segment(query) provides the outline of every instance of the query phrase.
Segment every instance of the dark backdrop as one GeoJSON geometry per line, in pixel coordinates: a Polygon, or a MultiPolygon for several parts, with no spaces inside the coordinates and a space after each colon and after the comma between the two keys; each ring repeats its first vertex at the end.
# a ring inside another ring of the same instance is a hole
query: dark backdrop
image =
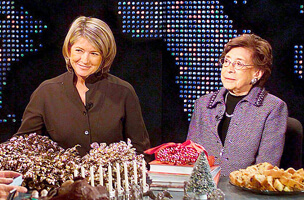
{"type": "MultiPolygon", "coordinates": [[[[135,39],[128,35],[122,33],[121,18],[117,13],[117,1],[111,0],[98,1],[94,0],[69,0],[33,0],[29,1],[15,0],[15,7],[22,6],[34,17],[42,21],[48,26],[39,37],[39,42],[44,45],[37,52],[29,53],[18,62],[12,63],[12,69],[7,76],[7,83],[3,90],[3,107],[0,111],[0,116],[9,111],[16,114],[16,122],[0,123],[1,140],[3,141],[10,137],[19,127],[23,112],[32,92],[42,81],[58,75],[66,71],[64,60],[61,53],[62,44],[70,24],[77,16],[81,15],[97,17],[107,22],[115,35],[118,49],[117,55],[110,72],[131,83],[134,87],[139,97],[142,107],[143,116],[150,135],[152,147],[165,142],[183,142],[186,138],[188,125],[187,116],[183,111],[183,100],[179,97],[179,89],[175,81],[175,77],[179,72],[172,55],[166,49],[166,43],[160,38],[135,39]]],[[[249,1],[246,5],[241,3],[235,4],[233,0],[219,2],[225,6],[224,10],[229,17],[234,20],[234,27],[239,30],[248,29],[268,40],[274,48],[274,67],[272,75],[266,86],[271,93],[281,98],[288,104],[290,116],[297,118],[304,124],[303,79],[299,79],[293,72],[294,45],[304,44],[303,29],[303,14],[299,14],[300,1],[286,2],[281,3],[274,0],[249,1]]]]}

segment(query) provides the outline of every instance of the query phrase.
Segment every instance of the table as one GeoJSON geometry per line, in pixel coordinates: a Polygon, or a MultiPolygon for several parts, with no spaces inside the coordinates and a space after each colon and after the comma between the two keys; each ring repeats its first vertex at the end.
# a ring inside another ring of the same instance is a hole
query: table
{"type": "Polygon", "coordinates": [[[301,199],[303,200],[304,198],[304,192],[303,194],[291,195],[280,195],[282,196],[275,195],[271,195],[259,194],[248,191],[238,188],[234,186],[229,183],[229,178],[227,177],[221,177],[218,186],[225,194],[225,200],[245,199],[252,200],[261,199],[265,200],[288,199],[301,199]]]}
{"type": "MultiPolygon", "coordinates": [[[[259,194],[244,190],[240,188],[234,186],[229,183],[229,178],[227,177],[221,177],[218,184],[218,188],[219,188],[224,192],[225,196],[225,200],[276,200],[280,199],[289,200],[290,199],[295,200],[304,200],[304,193],[292,195],[280,195],[282,196],[275,195],[271,195],[259,194]]],[[[173,197],[174,200],[182,200],[183,198],[183,192],[170,192],[173,197]]]]}
{"type": "MultiPolygon", "coordinates": [[[[218,188],[219,188],[224,192],[225,196],[225,200],[276,200],[280,199],[289,200],[304,200],[304,193],[292,195],[280,195],[282,196],[275,195],[271,195],[259,194],[248,191],[238,188],[234,186],[229,183],[229,178],[227,177],[221,177],[219,181],[218,188]]],[[[184,195],[183,192],[170,192],[173,197],[173,200],[182,200],[184,195]]],[[[14,199],[16,200],[20,200],[25,197],[29,197],[31,195],[27,194],[20,194],[20,196],[14,199]]],[[[148,200],[151,198],[145,197],[144,200],[148,200]]],[[[154,191],[155,195],[157,195],[158,191],[154,191]]]]}

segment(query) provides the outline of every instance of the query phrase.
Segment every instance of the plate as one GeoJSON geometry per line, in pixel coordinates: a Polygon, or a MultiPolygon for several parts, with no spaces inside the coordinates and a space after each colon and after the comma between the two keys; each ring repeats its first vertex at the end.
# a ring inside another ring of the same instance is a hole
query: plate
{"type": "Polygon", "coordinates": [[[248,191],[259,194],[274,195],[289,195],[304,194],[304,191],[293,191],[289,192],[283,191],[277,191],[261,190],[255,189],[243,187],[239,186],[234,184],[229,181],[230,184],[234,186],[243,190],[248,191]]]}

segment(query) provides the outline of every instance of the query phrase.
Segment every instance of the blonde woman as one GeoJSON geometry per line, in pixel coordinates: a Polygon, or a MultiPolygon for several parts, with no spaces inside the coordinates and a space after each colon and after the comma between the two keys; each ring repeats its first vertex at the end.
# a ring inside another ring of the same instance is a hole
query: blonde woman
{"type": "Polygon", "coordinates": [[[63,46],[63,55],[66,62],[67,72],[52,79],[44,81],[33,93],[24,113],[22,123],[17,134],[35,133],[46,135],[55,141],[64,148],[68,148],[78,144],[81,146],[78,149],[81,155],[85,155],[90,150],[90,144],[94,142],[110,144],[114,142],[125,141],[129,138],[139,154],[150,147],[149,137],[144,122],[141,111],[140,103],[133,87],[127,82],[109,73],[113,61],[116,54],[116,43],[112,32],[107,24],[101,20],[96,18],[81,16],[76,19],[72,24],[66,36],[63,46]]]}

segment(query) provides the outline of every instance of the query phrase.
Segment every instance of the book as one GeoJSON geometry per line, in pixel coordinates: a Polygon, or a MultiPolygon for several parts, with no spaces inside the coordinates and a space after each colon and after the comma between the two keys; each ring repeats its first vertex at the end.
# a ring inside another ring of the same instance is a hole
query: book
{"type": "MultiPolygon", "coordinates": [[[[170,173],[162,172],[155,172],[149,171],[147,175],[151,178],[152,182],[150,185],[150,189],[153,190],[159,190],[178,191],[184,191],[184,183],[185,181],[189,181],[191,174],[170,173]]],[[[221,170],[220,166],[213,166],[211,167],[210,168],[212,177],[216,185],[218,184],[220,176],[220,170],[221,170]]]]}
{"type": "Polygon", "coordinates": [[[150,165],[150,171],[153,172],[162,172],[167,173],[184,174],[191,174],[191,173],[193,169],[194,165],[175,165],[163,163],[159,161],[155,160],[154,160],[149,163],[150,165]]]}
{"type": "Polygon", "coordinates": [[[188,181],[190,177],[190,174],[176,174],[160,172],[153,172],[149,171],[148,174],[149,177],[154,181],[158,181],[162,182],[170,180],[174,182],[181,182],[188,181]]]}
{"type": "Polygon", "coordinates": [[[159,186],[153,186],[151,187],[150,185],[150,189],[154,191],[163,191],[165,190],[177,192],[182,192],[184,191],[184,187],[175,187],[159,186]]]}
{"type": "Polygon", "coordinates": [[[179,188],[179,187],[183,188],[184,186],[184,182],[178,182],[166,181],[168,182],[164,181],[153,181],[151,185],[149,186],[152,187],[175,187],[179,188]]]}
{"type": "MultiPolygon", "coordinates": [[[[152,181],[165,182],[171,181],[172,182],[181,182],[188,181],[191,175],[192,174],[186,174],[172,173],[158,172],[148,171],[148,175],[152,181]]],[[[216,183],[219,181],[216,181],[219,177],[221,168],[219,168],[221,167],[217,165],[215,166],[210,167],[211,171],[211,174],[216,183]],[[218,178],[217,177],[218,175],[218,178]]]]}

